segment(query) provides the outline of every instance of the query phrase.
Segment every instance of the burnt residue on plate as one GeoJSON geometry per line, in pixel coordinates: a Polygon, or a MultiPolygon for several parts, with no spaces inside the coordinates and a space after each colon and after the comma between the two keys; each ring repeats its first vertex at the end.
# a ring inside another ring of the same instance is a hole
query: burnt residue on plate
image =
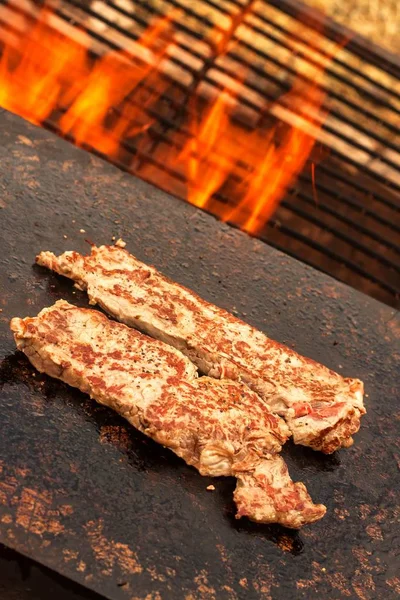
{"type": "Polygon", "coordinates": [[[395,311],[233,229],[202,212],[126,174],[45,131],[3,111],[0,115],[0,310],[0,542],[110,599],[152,598],[221,599],[251,598],[357,599],[396,598],[399,592],[397,523],[399,501],[394,483],[399,473],[398,399],[400,334],[399,316],[395,311]],[[8,326],[10,317],[33,315],[59,298],[87,307],[87,298],[67,281],[33,265],[35,254],[42,249],[90,251],[86,238],[96,243],[111,243],[113,236],[124,238],[131,252],[220,306],[227,308],[278,340],[348,376],[365,380],[367,412],[353,447],[328,457],[288,443],[283,452],[293,477],[306,483],[315,501],[328,505],[326,518],[296,533],[276,526],[261,526],[234,518],[233,480],[203,478],[170,452],[134,430],[117,415],[64,384],[37,373],[16,349],[8,326]],[[206,490],[212,482],[216,490],[206,490]]]}

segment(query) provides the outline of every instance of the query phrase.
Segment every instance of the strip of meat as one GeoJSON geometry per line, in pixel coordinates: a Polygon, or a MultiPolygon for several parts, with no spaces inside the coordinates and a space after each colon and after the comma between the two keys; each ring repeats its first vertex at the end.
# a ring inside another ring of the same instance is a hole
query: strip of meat
{"type": "Polygon", "coordinates": [[[78,388],[99,402],[117,411],[139,430],[172,450],[189,464],[197,468],[202,475],[223,476],[233,475],[239,480],[235,497],[238,508],[238,518],[244,515],[255,521],[266,523],[278,522],[288,527],[296,528],[321,518],[326,510],[324,505],[314,505],[303,483],[293,483],[283,460],[277,453],[290,434],[284,422],[267,411],[261,399],[245,385],[230,381],[220,381],[206,377],[199,378],[195,366],[181,353],[167,344],[150,338],[93,310],[77,308],[62,300],[42,311],[36,318],[12,319],[11,326],[18,348],[23,351],[38,370],[78,388]]]}
{"type": "Polygon", "coordinates": [[[294,442],[329,454],[341,447],[349,447],[353,442],[352,435],[359,430],[361,414],[366,413],[363,404],[363,384],[359,380],[346,378],[280,344],[227,312],[203,300],[191,291],[165,277],[154,268],[146,265],[121,248],[110,246],[92,247],[90,256],[85,257],[75,252],[66,252],[58,257],[50,252],[41,252],[36,259],[38,263],[76,281],[79,288],[87,290],[92,305],[97,303],[115,318],[179,349],[191,359],[203,373],[210,376],[242,381],[261,396],[272,411],[285,419],[293,435],[294,442]]]}

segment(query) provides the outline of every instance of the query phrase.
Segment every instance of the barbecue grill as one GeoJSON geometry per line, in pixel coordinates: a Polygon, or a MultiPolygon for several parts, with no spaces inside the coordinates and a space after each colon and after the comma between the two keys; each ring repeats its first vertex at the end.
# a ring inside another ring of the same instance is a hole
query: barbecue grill
{"type": "MultiPolygon", "coordinates": [[[[168,162],[165,157],[179,150],[192,133],[187,125],[194,98],[198,98],[204,111],[222,91],[233,98],[235,105],[234,118],[244,127],[255,129],[272,122],[281,126],[298,122],[300,116],[307,125],[309,107],[288,104],[286,94],[295,80],[309,86],[325,69],[326,79],[322,86],[327,95],[323,107],[329,113],[318,135],[319,141],[305,167],[268,223],[260,219],[255,232],[264,241],[393,306],[397,306],[400,287],[400,226],[399,213],[400,167],[399,140],[400,90],[399,86],[400,66],[398,58],[293,0],[278,2],[239,0],[187,2],[180,0],[145,1],[140,0],[83,2],[79,0],[66,0],[54,7],[52,27],[78,40],[83,26],[90,38],[90,54],[93,60],[111,50],[123,50],[130,61],[141,65],[143,57],[134,42],[141,39],[149,24],[167,15],[175,35],[164,31],[157,41],[166,51],[157,67],[163,72],[165,90],[155,90],[152,78],[145,79],[126,101],[144,108],[152,122],[146,133],[121,140],[119,156],[107,157],[119,166],[182,198],[187,199],[187,175],[174,161],[168,162]],[[159,102],[149,101],[156,92],[159,102]],[[334,43],[343,46],[341,52],[334,48],[334,43]]],[[[36,5],[27,1],[12,0],[0,12],[0,21],[4,32],[17,38],[38,12],[36,5]]],[[[228,209],[237,202],[228,185],[218,190],[204,208],[218,216],[226,214],[231,223],[240,226],[246,216],[228,209]]],[[[60,113],[56,111],[42,123],[60,134],[60,113]]],[[[244,164],[244,171],[251,173],[252,164],[244,164]]],[[[89,142],[83,142],[86,148],[93,150],[89,142]]]]}
{"type": "MultiPolygon", "coordinates": [[[[139,135],[123,140],[117,156],[106,155],[85,142],[83,150],[60,138],[60,114],[56,111],[37,127],[6,111],[0,110],[0,290],[0,576],[0,592],[44,597],[49,584],[54,597],[127,599],[210,598],[235,599],[298,598],[366,599],[398,597],[396,525],[399,500],[393,484],[398,475],[400,450],[396,424],[400,330],[398,311],[399,193],[398,165],[399,63],[395,57],[294,1],[203,0],[192,4],[182,0],[73,2],[55,5],[51,26],[79,39],[82,24],[91,36],[90,57],[94,62],[109,49],[123,48],[131,61],[139,60],[129,43],[140,38],[152,19],[169,14],[179,35],[160,44],[171,55],[159,66],[168,85],[149,109],[152,81],[142,81],[136,97],[127,98],[151,111],[152,125],[139,135]],[[87,307],[87,296],[62,279],[31,264],[41,249],[87,251],[89,243],[109,243],[121,236],[134,255],[280,341],[341,373],[365,381],[367,413],[352,448],[327,456],[287,443],[283,454],[294,480],[305,482],[314,500],[328,505],[326,518],[299,532],[234,520],[233,479],[204,479],[171,453],[140,434],[119,417],[63,383],[38,374],[16,350],[9,329],[10,317],[32,315],[60,298],[87,307]],[[277,133],[299,116],[282,94],[291,88],[294,76],[313,80],[329,55],[326,103],[330,110],[311,158],[271,219],[252,237],[212,217],[235,201],[228,188],[218,190],[203,211],[179,199],[187,199],[187,181],[180,167],[157,160],[163,147],[169,148],[188,137],[186,114],[196,102],[206,111],[221,91],[229,95],[228,81],[239,83],[232,94],[232,119],[250,130],[278,124],[277,133]],[[15,576],[17,560],[33,593],[28,595],[15,576]],[[345,46],[338,55],[333,53],[333,42],[345,46]],[[299,69],[298,60],[308,64],[311,70],[299,69]],[[386,304],[352,289],[360,288],[386,304]]],[[[14,0],[0,7],[0,37],[12,44],[35,16],[37,5],[14,0]]]]}

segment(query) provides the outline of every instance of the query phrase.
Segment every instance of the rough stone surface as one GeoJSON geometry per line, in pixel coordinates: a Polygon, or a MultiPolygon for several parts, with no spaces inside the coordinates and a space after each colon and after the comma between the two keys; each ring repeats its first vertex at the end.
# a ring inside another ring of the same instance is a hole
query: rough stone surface
{"type": "Polygon", "coordinates": [[[397,312],[221,223],[206,214],[126,174],[45,131],[3,111],[0,115],[0,310],[0,542],[111,599],[187,599],[288,598],[341,600],[345,598],[366,600],[398,598],[399,499],[395,487],[400,465],[399,407],[400,320],[397,312]],[[17,353],[8,326],[10,317],[33,315],[60,297],[86,307],[86,297],[68,282],[32,264],[39,249],[86,251],[87,241],[110,244],[113,236],[123,238],[131,252],[220,306],[233,311],[274,338],[348,376],[361,378],[366,383],[366,414],[354,446],[329,457],[289,444],[284,453],[294,478],[305,481],[314,499],[328,505],[326,518],[298,533],[275,526],[259,526],[244,520],[235,521],[232,495],[234,480],[203,478],[172,454],[135,431],[118,416],[72,388],[35,372],[23,355],[17,353]],[[211,483],[217,489],[211,494],[206,489],[211,483]]]}

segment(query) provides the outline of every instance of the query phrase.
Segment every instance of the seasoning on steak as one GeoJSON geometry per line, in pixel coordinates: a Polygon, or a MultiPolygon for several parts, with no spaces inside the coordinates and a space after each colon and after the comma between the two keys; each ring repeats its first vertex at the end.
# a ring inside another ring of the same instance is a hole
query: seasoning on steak
{"type": "Polygon", "coordinates": [[[87,290],[92,305],[97,303],[115,318],[179,349],[191,359],[204,374],[217,378],[225,378],[242,381],[262,397],[272,412],[284,417],[293,435],[294,442],[329,454],[341,447],[349,447],[353,442],[352,435],[359,430],[361,415],[365,413],[362,381],[346,378],[280,344],[222,309],[203,300],[191,291],[165,277],[154,268],[142,263],[122,248],[109,246],[93,247],[90,256],[85,257],[75,252],[66,252],[58,257],[49,252],[41,252],[37,258],[38,263],[76,281],[79,288],[87,290]]]}
{"type": "Polygon", "coordinates": [[[36,318],[12,319],[11,326],[18,348],[23,351],[37,369],[80,389],[99,402],[117,411],[142,432],[173,451],[190,465],[195,466],[203,476],[233,475],[238,481],[235,497],[238,509],[238,518],[245,515],[253,520],[264,523],[278,522],[288,527],[296,528],[321,518],[326,510],[324,505],[314,505],[303,483],[293,483],[282,458],[277,454],[290,433],[283,421],[267,411],[262,400],[245,385],[228,380],[220,381],[206,377],[199,377],[193,363],[173,347],[148,337],[93,310],[77,308],[62,300],[42,311],[36,318]]]}

